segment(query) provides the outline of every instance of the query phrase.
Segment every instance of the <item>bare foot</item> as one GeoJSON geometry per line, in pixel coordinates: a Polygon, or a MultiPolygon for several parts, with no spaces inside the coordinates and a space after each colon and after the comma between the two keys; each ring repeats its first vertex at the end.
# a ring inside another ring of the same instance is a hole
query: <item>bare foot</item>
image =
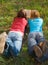
{"type": "Polygon", "coordinates": [[[6,32],[4,32],[0,34],[0,54],[2,54],[4,50],[5,43],[7,35],[6,32]]]}

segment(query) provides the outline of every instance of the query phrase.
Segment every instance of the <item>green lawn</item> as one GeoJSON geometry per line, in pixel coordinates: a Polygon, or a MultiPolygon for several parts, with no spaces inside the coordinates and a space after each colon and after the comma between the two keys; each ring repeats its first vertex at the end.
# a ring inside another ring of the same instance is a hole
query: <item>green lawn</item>
{"type": "MultiPolygon", "coordinates": [[[[44,20],[43,29],[44,34],[46,39],[48,39],[48,0],[0,0],[0,33],[4,31],[8,32],[10,27],[10,25],[11,25],[13,20],[16,15],[17,11],[21,9],[21,8],[32,9],[36,9],[40,11],[41,16],[44,20]]],[[[0,58],[0,65],[34,65],[35,63],[34,59],[32,58],[30,58],[29,54],[28,56],[27,45],[27,41],[26,40],[27,38],[25,34],[24,41],[26,42],[23,42],[23,46],[21,51],[18,57],[14,58],[15,59],[11,58],[7,59],[4,57],[4,59],[1,55],[0,58]]],[[[48,62],[46,62],[41,65],[48,65],[48,62]]],[[[36,63],[36,65],[37,65],[37,64],[36,63]]]]}

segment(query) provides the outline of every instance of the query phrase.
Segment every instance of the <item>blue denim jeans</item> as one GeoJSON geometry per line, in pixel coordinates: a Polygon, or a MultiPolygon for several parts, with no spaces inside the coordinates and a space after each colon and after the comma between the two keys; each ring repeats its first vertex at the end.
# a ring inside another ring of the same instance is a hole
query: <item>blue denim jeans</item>
{"type": "Polygon", "coordinates": [[[23,36],[21,34],[14,32],[9,32],[8,36],[6,40],[7,47],[4,51],[4,55],[9,56],[10,55],[17,56],[19,53],[21,49],[23,36]]]}
{"type": "Polygon", "coordinates": [[[31,32],[30,34],[29,32],[28,41],[28,47],[29,53],[32,53],[33,49],[34,44],[35,45],[39,45],[39,43],[45,41],[45,39],[42,32],[31,32]]]}

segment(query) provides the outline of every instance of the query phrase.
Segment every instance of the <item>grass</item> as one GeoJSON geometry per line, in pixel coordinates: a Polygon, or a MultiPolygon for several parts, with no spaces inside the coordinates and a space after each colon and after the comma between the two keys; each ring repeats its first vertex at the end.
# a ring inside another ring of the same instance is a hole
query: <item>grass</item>
{"type": "MultiPolygon", "coordinates": [[[[19,57],[11,58],[12,57],[8,58],[0,56],[0,65],[38,65],[34,63],[36,63],[34,59],[35,58],[31,58],[28,53],[27,49],[28,48],[24,46],[21,51],[19,55],[17,56],[19,57]]],[[[48,65],[48,61],[45,62],[40,65],[48,65]]]]}
{"type": "MultiPolygon", "coordinates": [[[[17,11],[21,9],[21,8],[32,9],[36,9],[40,11],[41,16],[44,20],[43,29],[44,34],[46,39],[48,39],[48,0],[0,0],[0,33],[4,31],[8,32],[10,28],[10,24],[11,25],[13,20],[16,15],[17,11]]],[[[18,57],[14,58],[10,58],[8,59],[4,57],[3,59],[3,56],[0,56],[0,65],[34,65],[35,63],[34,59],[32,58],[30,58],[29,54],[28,56],[27,45],[26,43],[28,42],[26,41],[27,39],[26,35],[25,35],[22,49],[18,57]]],[[[43,65],[48,65],[48,61],[43,63],[41,64],[43,65]]],[[[27,35],[28,35],[28,34],[27,33],[27,35]]],[[[37,65],[37,64],[36,63],[36,65],[37,65]]]]}

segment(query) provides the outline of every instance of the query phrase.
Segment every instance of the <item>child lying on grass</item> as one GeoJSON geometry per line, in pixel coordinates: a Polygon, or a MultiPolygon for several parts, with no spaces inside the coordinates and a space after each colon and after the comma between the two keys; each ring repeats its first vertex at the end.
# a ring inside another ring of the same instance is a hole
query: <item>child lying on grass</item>
{"type": "MultiPolygon", "coordinates": [[[[2,49],[4,50],[2,51],[1,49],[0,54],[2,52],[5,56],[9,57],[10,56],[17,56],[18,55],[20,51],[22,46],[22,42],[24,34],[25,28],[27,24],[26,14],[23,10],[22,8],[17,14],[17,15],[14,19],[13,23],[12,24],[9,32],[6,40],[3,41],[5,42],[4,45],[2,46],[3,48],[2,49]],[[3,49],[4,48],[5,45],[5,49],[3,49]]],[[[3,42],[0,43],[1,45],[2,43],[3,42]]]]}
{"type": "Polygon", "coordinates": [[[38,10],[27,10],[27,9],[24,9],[24,11],[26,11],[26,13],[28,18],[28,24],[30,29],[30,31],[28,36],[28,50],[29,50],[29,53],[30,55],[36,54],[34,55],[34,58],[37,58],[39,62],[39,60],[41,61],[42,60],[42,61],[45,60],[45,58],[48,58],[48,56],[46,55],[45,54],[48,54],[48,52],[47,53],[45,53],[46,52],[47,46],[46,45],[45,39],[43,34],[43,31],[42,31],[43,19],[40,17],[40,14],[38,10]],[[45,54],[44,53],[45,53],[45,54]]]}

